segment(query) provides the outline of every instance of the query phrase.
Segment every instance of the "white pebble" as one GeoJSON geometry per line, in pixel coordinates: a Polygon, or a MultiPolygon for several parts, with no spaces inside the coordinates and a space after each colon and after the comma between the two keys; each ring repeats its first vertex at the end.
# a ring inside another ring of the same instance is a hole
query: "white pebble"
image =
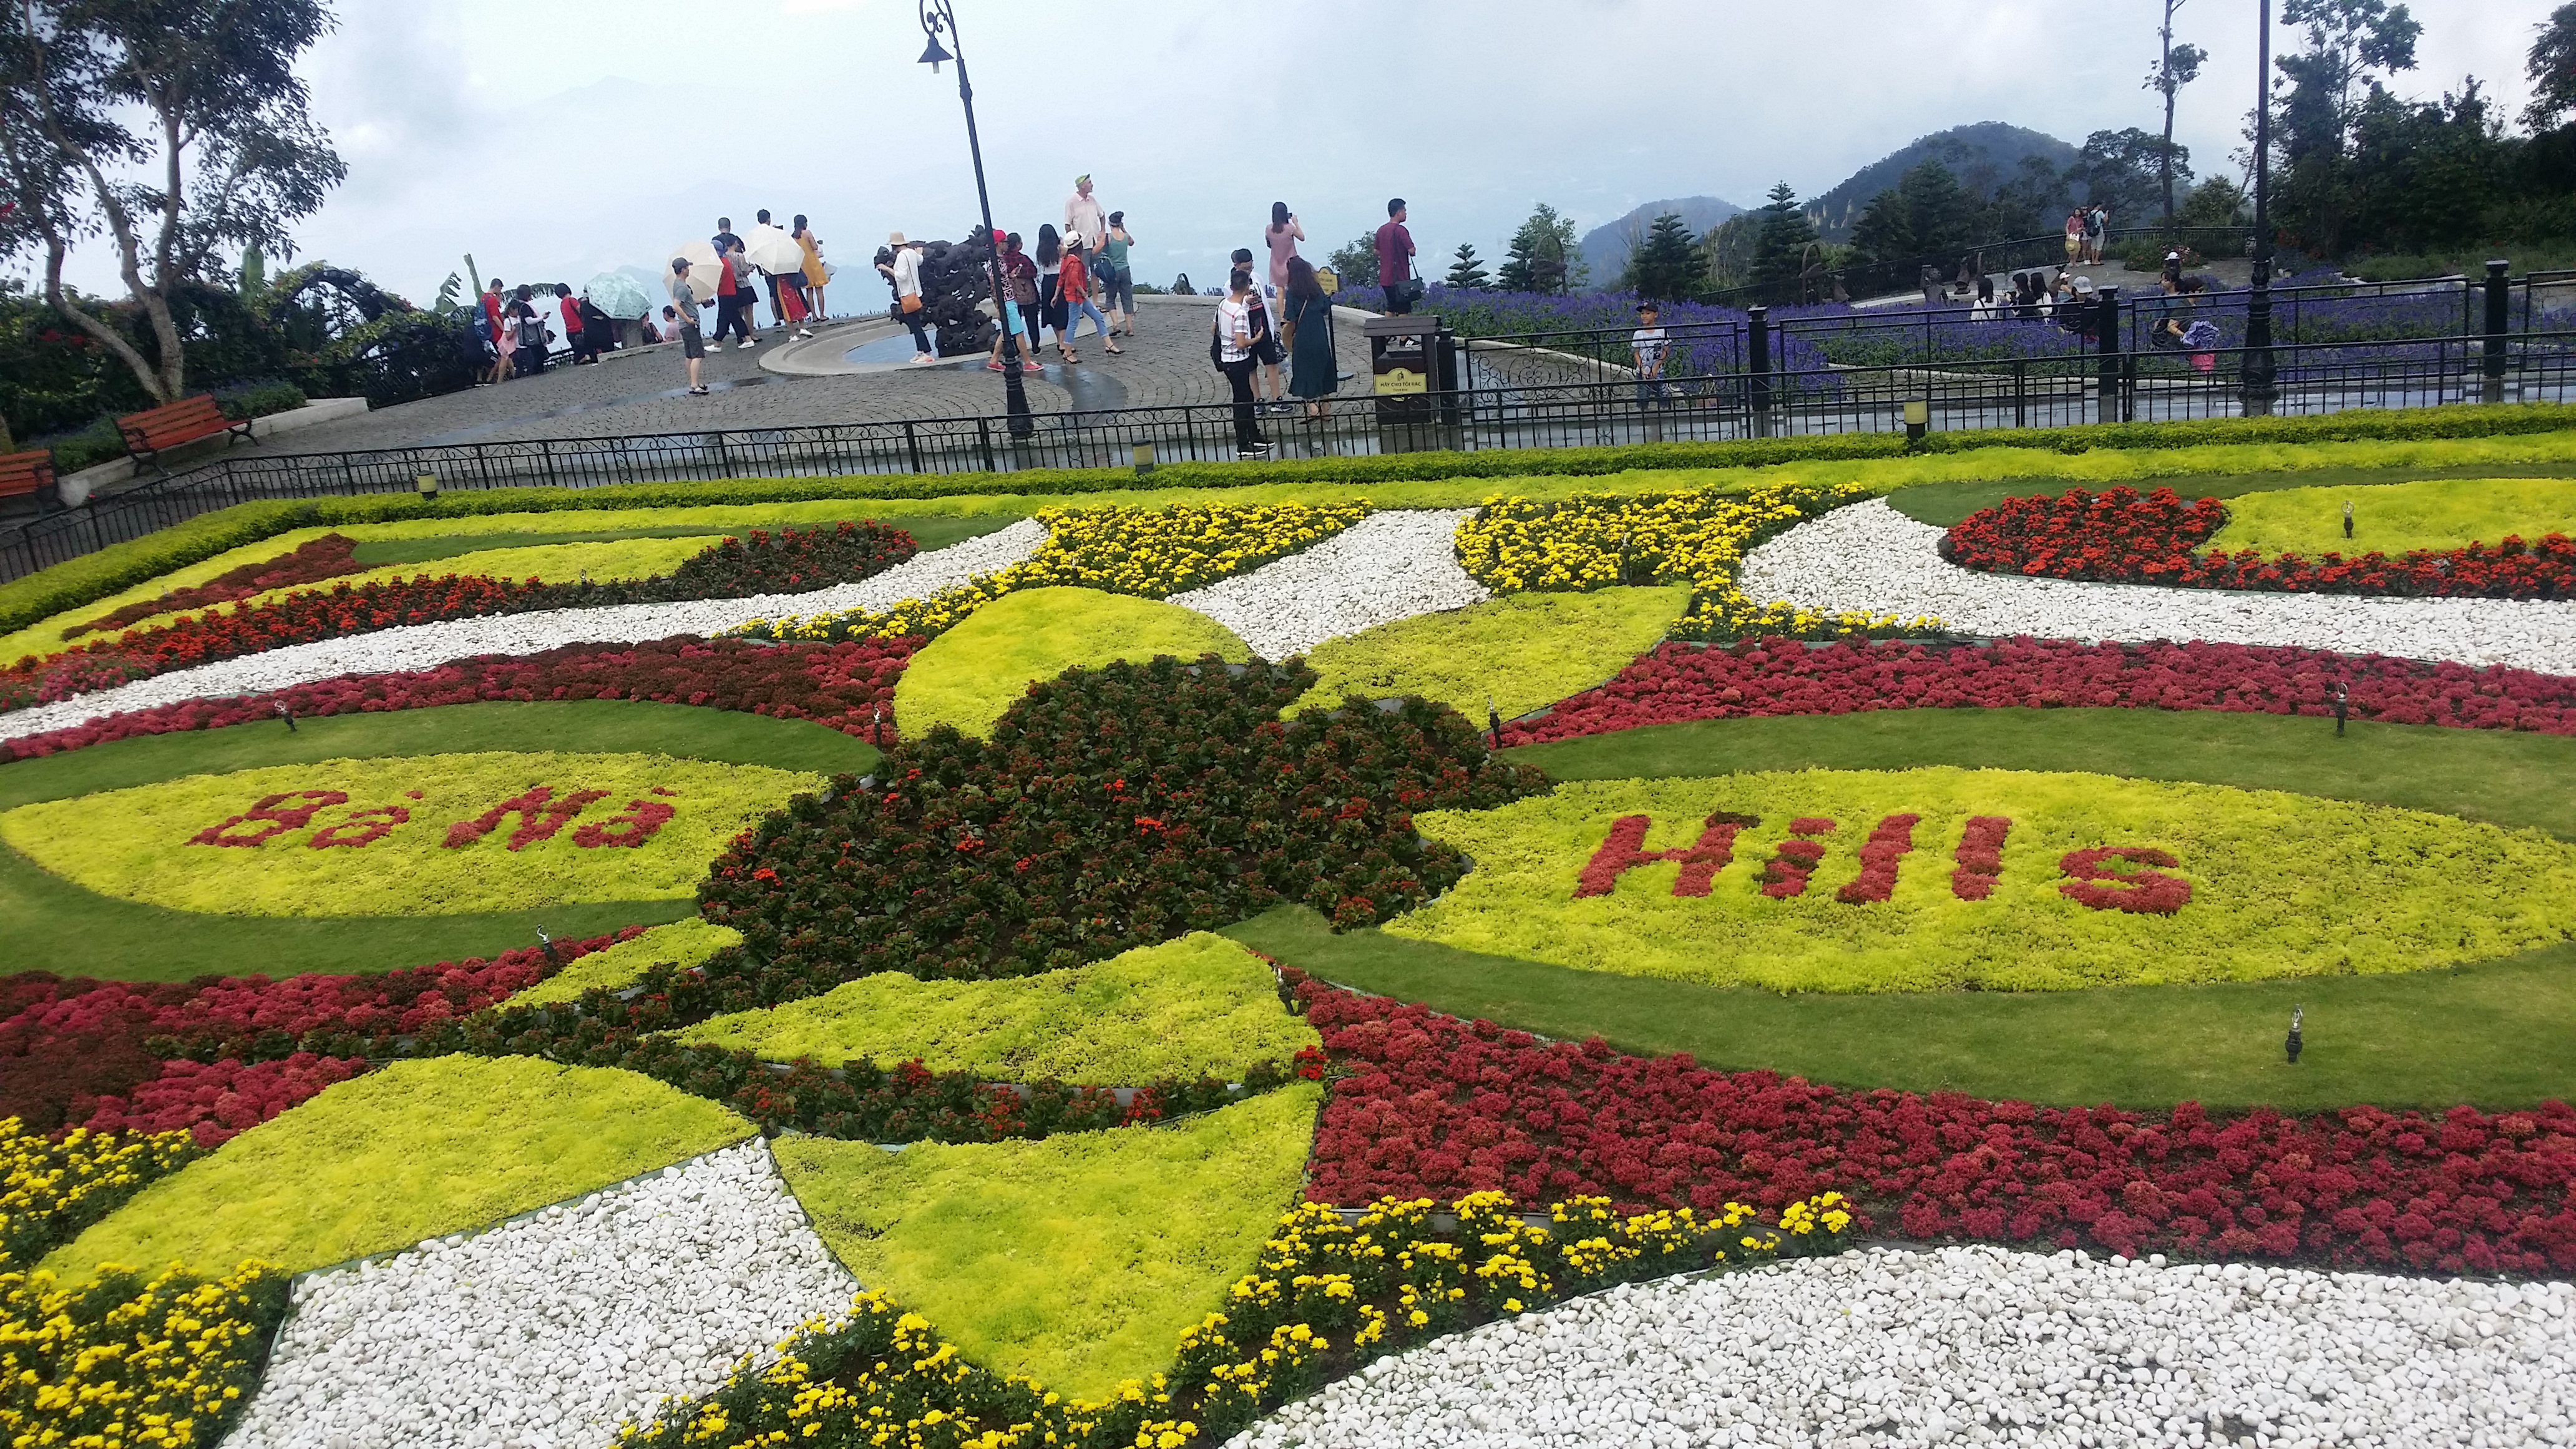
{"type": "Polygon", "coordinates": [[[2454,598],[2422,599],[2177,588],[2036,578],[1964,569],[1942,560],[1936,551],[1944,530],[1909,519],[1881,500],[1870,500],[1809,521],[1750,551],[1739,573],[1738,586],[1758,604],[1784,600],[1815,609],[1936,617],[1952,631],[1972,635],[2126,641],[2168,640],[2304,647],[2576,675],[2576,602],[2454,598]]]}
{"type": "Polygon", "coordinates": [[[717,1387],[740,1354],[765,1353],[811,1319],[843,1315],[859,1285],[831,1257],[779,1183],[768,1147],[757,1140],[477,1235],[434,1238],[395,1258],[305,1278],[257,1394],[227,1442],[231,1449],[381,1449],[518,1444],[568,1449],[609,1444],[621,1420],[647,1421],[665,1396],[695,1396],[717,1387]]]}
{"type": "Polygon", "coordinates": [[[1457,609],[1489,599],[1492,595],[1457,564],[1455,531],[1476,509],[1457,510],[1396,510],[1376,513],[1322,543],[1243,575],[1170,597],[1168,602],[1200,612],[1235,632],[1260,657],[1276,660],[1303,653],[1328,640],[1416,615],[1457,609]]]}

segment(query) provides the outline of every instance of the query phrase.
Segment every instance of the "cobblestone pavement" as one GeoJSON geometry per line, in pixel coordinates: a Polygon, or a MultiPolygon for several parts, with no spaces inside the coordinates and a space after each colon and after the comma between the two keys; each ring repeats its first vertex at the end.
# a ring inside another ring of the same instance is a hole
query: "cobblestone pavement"
{"type": "MultiPolygon", "coordinates": [[[[704,375],[711,395],[693,398],[685,394],[685,366],[675,344],[580,368],[556,367],[537,377],[432,398],[302,430],[233,454],[305,454],[486,441],[625,436],[895,419],[999,415],[1003,410],[1003,379],[977,359],[843,376],[791,376],[762,371],[758,358],[782,339],[769,328],[756,349],[711,348],[704,375]]],[[[1214,302],[1208,299],[1149,297],[1139,299],[1138,337],[1118,339],[1126,355],[1111,358],[1087,329],[1075,342],[1083,363],[1073,368],[1056,361],[1051,340],[1043,354],[1044,372],[1025,375],[1029,402],[1038,412],[1223,402],[1229,397],[1224,379],[1208,362],[1206,346],[1214,302]]],[[[1335,321],[1344,392],[1365,391],[1369,381],[1361,313],[1344,310],[1335,321]]],[[[880,330],[836,322],[819,336],[847,335],[854,346],[880,330]]]]}

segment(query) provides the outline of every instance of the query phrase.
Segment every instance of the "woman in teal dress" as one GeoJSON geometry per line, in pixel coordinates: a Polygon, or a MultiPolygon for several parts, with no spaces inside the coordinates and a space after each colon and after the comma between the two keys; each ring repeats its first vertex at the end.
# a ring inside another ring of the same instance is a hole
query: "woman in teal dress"
{"type": "Polygon", "coordinates": [[[1331,302],[1322,294],[1313,265],[1301,257],[1291,257],[1286,265],[1287,285],[1283,299],[1284,326],[1290,341],[1292,372],[1288,391],[1305,402],[1304,422],[1318,422],[1327,415],[1329,404],[1325,401],[1338,387],[1338,369],[1330,322],[1331,302]]]}

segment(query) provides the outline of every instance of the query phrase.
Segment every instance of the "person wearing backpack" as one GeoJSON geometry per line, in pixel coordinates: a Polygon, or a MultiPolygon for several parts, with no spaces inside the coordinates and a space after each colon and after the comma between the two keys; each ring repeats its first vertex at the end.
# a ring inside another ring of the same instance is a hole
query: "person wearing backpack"
{"type": "Polygon", "coordinates": [[[1228,295],[1218,306],[1210,344],[1210,359],[1226,377],[1231,391],[1239,460],[1268,459],[1272,446],[1259,428],[1252,378],[1258,363],[1256,349],[1257,327],[1266,331],[1267,307],[1255,291],[1249,268],[1236,268],[1231,274],[1228,295]]]}
{"type": "Polygon", "coordinates": [[[2099,265],[2103,262],[2103,247],[2108,227],[2108,215],[2106,207],[2096,202],[2086,210],[2084,226],[2085,250],[2090,264],[2099,265]]]}
{"type": "Polygon", "coordinates": [[[515,335],[515,359],[521,376],[533,376],[544,371],[552,338],[543,316],[533,304],[533,286],[520,284],[506,313],[515,335]]]}

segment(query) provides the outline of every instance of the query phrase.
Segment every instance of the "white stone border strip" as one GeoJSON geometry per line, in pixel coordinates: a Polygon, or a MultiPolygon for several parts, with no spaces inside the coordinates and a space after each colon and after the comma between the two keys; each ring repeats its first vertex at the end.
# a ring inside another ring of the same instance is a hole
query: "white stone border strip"
{"type": "Polygon", "coordinates": [[[1456,560],[1455,532],[1477,509],[1383,509],[1305,550],[1242,575],[1169,597],[1166,602],[1197,611],[1233,631],[1261,658],[1275,661],[1301,654],[1329,640],[1416,615],[1458,609],[1493,597],[1456,560]]]}
{"type": "Polygon", "coordinates": [[[766,1143],[756,1138],[473,1233],[441,1236],[392,1256],[301,1277],[266,1376],[227,1445],[242,1449],[346,1443],[354,1449],[401,1446],[606,1445],[622,1419],[647,1419],[665,1398],[710,1392],[743,1355],[764,1355],[808,1321],[843,1314],[858,1286],[827,1250],[777,1171],[766,1143]]]}
{"type": "Polygon", "coordinates": [[[2214,590],[2069,581],[1971,571],[1941,560],[1936,549],[1945,530],[1913,521],[1879,499],[1835,509],[1751,550],[1739,571],[1738,586],[1757,603],[1784,599],[1810,608],[1935,616],[1952,632],[2000,638],[2027,636],[2095,641],[2200,641],[2380,654],[2477,666],[2504,665],[2553,674],[2576,674],[2576,602],[2481,599],[2418,599],[2214,590]]]}
{"type": "Polygon", "coordinates": [[[879,611],[1024,561],[1044,546],[1047,530],[1033,519],[1023,519],[999,530],[922,554],[864,581],[801,594],[546,611],[455,620],[300,644],[172,672],[63,701],[0,714],[0,740],[80,725],[109,714],[154,708],[188,700],[265,692],[347,675],[424,670],[482,655],[524,655],[573,644],[626,645],[682,635],[713,635],[756,618],[825,613],[861,608],[879,611]]]}

